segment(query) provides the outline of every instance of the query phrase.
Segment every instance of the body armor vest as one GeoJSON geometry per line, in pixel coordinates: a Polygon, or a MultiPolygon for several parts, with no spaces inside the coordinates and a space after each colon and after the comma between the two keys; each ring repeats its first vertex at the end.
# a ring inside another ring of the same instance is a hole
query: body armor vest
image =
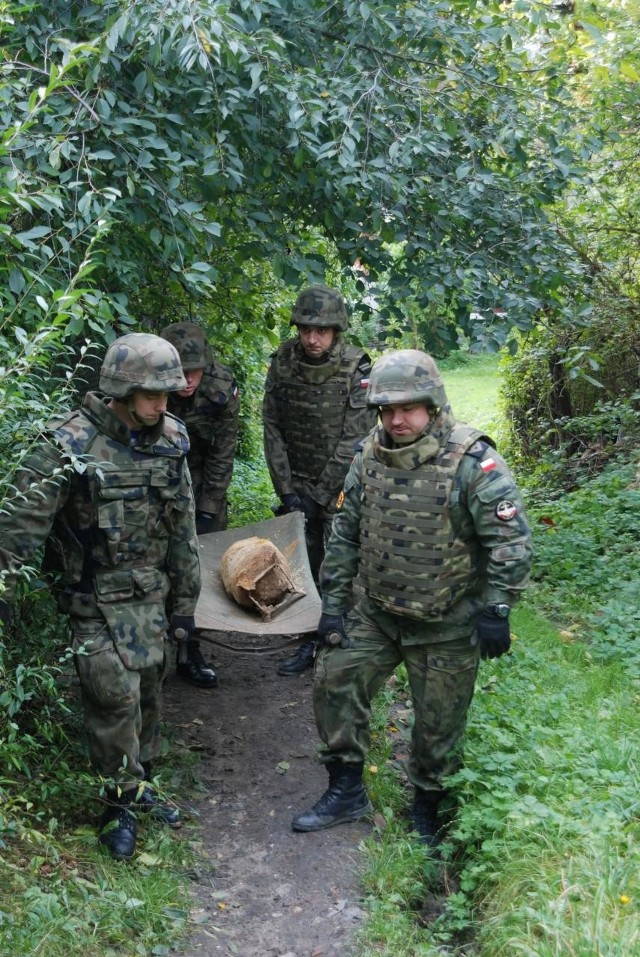
{"type": "Polygon", "coordinates": [[[483,434],[464,425],[455,425],[442,444],[429,435],[411,445],[389,450],[380,445],[378,431],[368,438],[363,449],[361,547],[359,570],[364,586],[370,597],[392,613],[422,620],[439,619],[479,582],[481,551],[475,536],[463,539],[453,527],[450,516],[451,493],[455,477],[464,454],[483,434]]]}
{"type": "Polygon", "coordinates": [[[145,435],[145,444],[129,446],[115,439],[113,424],[115,416],[94,394],[89,394],[82,409],[56,424],[51,434],[54,442],[74,462],[67,502],[57,515],[49,542],[53,549],[47,555],[47,565],[61,571],[63,584],[74,586],[74,591],[95,592],[98,600],[110,604],[129,599],[136,593],[167,591],[164,569],[173,510],[188,508],[190,501],[181,490],[182,464],[189,445],[184,426],[171,416],[165,414],[162,427],[145,435]],[[100,427],[109,421],[112,427],[106,432],[100,427]]]}
{"type": "Polygon", "coordinates": [[[276,381],[275,392],[279,420],[286,445],[292,474],[315,483],[325,467],[328,459],[333,455],[342,435],[345,413],[349,400],[353,377],[364,355],[361,349],[339,342],[332,349],[326,362],[316,366],[304,361],[296,348],[297,340],[292,339],[284,343],[275,356],[276,381]]]}

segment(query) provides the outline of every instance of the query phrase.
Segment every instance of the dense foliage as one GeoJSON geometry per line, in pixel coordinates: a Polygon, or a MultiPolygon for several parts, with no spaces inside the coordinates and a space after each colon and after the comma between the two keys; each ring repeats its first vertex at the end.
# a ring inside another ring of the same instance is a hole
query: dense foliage
{"type": "Polygon", "coordinates": [[[563,108],[563,84],[557,65],[528,57],[525,41],[541,22],[554,31],[558,18],[535,10],[503,11],[498,4],[462,2],[414,3],[224,2],[184,0],[104,3],[30,3],[14,18],[5,3],[1,81],[3,250],[0,265],[7,280],[2,313],[30,330],[62,318],[76,331],[131,315],[154,324],[170,300],[180,312],[211,302],[218,323],[248,336],[247,324],[277,305],[276,278],[289,283],[324,274],[329,264],[358,269],[360,295],[371,282],[383,317],[405,316],[407,303],[417,304],[424,337],[455,341],[455,323],[494,348],[505,339],[504,324],[529,329],[541,310],[562,311],[562,296],[582,271],[544,209],[580,168],[567,143],[572,121],[563,108]],[[470,313],[499,307],[492,324],[476,327],[470,313]]]}
{"type": "Polygon", "coordinates": [[[628,3],[580,6],[577,19],[568,15],[546,51],[566,73],[573,101],[580,115],[572,136],[576,149],[585,136],[597,147],[590,157],[587,177],[570,184],[557,198],[553,208],[561,232],[590,276],[590,314],[585,316],[577,302],[571,322],[558,325],[553,315],[539,317],[534,333],[519,337],[520,355],[506,368],[506,401],[512,454],[539,483],[558,490],[577,484],[585,474],[595,474],[606,462],[637,445],[640,438],[640,277],[638,270],[640,225],[638,90],[640,67],[637,44],[638,4],[635,0],[628,3]]]}

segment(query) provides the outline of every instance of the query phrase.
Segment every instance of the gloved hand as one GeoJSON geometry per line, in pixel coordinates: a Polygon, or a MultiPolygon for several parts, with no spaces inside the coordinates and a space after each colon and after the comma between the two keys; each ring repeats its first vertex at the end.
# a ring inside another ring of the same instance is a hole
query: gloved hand
{"type": "Polygon", "coordinates": [[[173,615],[170,620],[167,636],[170,641],[179,643],[189,640],[195,630],[195,621],[194,616],[189,616],[173,615]]]}
{"type": "Polygon", "coordinates": [[[0,621],[3,625],[7,626],[11,623],[13,611],[12,605],[10,603],[0,599],[0,621]]]}
{"type": "Polygon", "coordinates": [[[476,625],[476,634],[480,647],[481,659],[491,659],[499,657],[508,652],[511,646],[509,618],[501,618],[488,611],[483,611],[478,618],[476,625]]]}
{"type": "Polygon", "coordinates": [[[305,495],[301,500],[301,508],[305,516],[306,521],[313,521],[319,514],[321,506],[311,496],[305,495]]]}
{"type": "Polygon", "coordinates": [[[199,535],[207,534],[211,532],[223,531],[222,524],[218,516],[207,512],[200,511],[196,513],[196,533],[199,535]]]}
{"type": "Polygon", "coordinates": [[[284,513],[288,514],[294,511],[303,511],[302,499],[295,493],[288,493],[281,496],[282,504],[284,508],[284,513]]]}
{"type": "Polygon", "coordinates": [[[318,624],[317,633],[321,646],[327,646],[334,647],[338,645],[344,648],[348,647],[350,643],[345,628],[343,615],[333,615],[322,613],[318,624]]]}

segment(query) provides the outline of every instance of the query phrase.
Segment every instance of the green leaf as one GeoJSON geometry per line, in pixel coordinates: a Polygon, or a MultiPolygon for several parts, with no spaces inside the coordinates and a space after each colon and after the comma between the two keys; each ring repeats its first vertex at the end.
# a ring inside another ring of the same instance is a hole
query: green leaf
{"type": "Polygon", "coordinates": [[[46,226],[36,226],[28,230],[21,232],[15,234],[17,239],[24,244],[30,244],[32,240],[42,238],[51,234],[51,229],[46,226]]]}
{"type": "Polygon", "coordinates": [[[11,291],[17,294],[21,293],[25,288],[26,284],[24,276],[21,270],[17,269],[12,269],[9,274],[8,280],[11,291]]]}

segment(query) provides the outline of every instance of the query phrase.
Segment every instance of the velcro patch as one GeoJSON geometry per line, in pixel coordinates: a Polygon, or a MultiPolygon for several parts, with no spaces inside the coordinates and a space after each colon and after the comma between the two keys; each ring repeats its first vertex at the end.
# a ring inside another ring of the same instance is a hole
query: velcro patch
{"type": "Polygon", "coordinates": [[[480,463],[480,466],[483,472],[489,472],[497,467],[495,460],[492,458],[488,458],[480,463]]]}
{"type": "Polygon", "coordinates": [[[505,522],[510,521],[517,516],[518,512],[517,506],[510,500],[501,500],[496,507],[495,514],[499,520],[505,522]]]}

